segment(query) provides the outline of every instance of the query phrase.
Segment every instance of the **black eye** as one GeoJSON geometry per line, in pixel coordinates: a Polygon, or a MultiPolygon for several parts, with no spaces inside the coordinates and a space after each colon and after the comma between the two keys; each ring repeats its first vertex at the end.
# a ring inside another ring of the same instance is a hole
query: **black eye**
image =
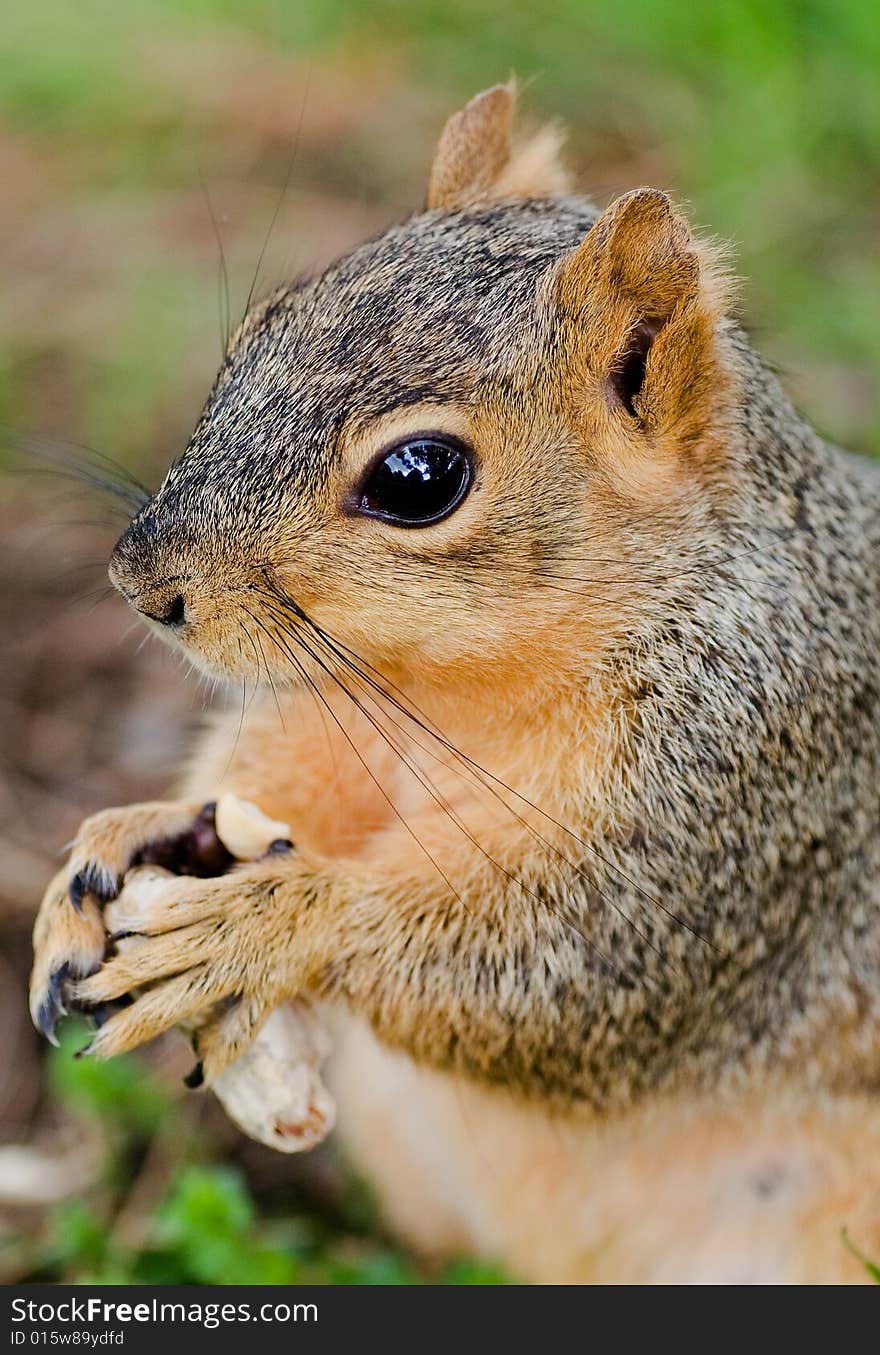
{"type": "Polygon", "coordinates": [[[471,483],[471,460],[466,446],[457,439],[445,435],[425,434],[402,441],[384,454],[369,470],[360,491],[357,507],[362,514],[379,517],[398,526],[413,527],[429,525],[449,515],[464,499],[471,483]]]}

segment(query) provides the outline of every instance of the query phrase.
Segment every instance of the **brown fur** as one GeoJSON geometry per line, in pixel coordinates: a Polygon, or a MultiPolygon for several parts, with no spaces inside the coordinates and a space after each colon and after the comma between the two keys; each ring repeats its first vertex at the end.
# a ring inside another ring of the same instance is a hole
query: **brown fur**
{"type": "Polygon", "coordinates": [[[451,117],[443,130],[430,174],[427,203],[429,209],[453,211],[487,199],[502,200],[562,196],[571,190],[569,178],[560,161],[561,134],[555,127],[547,126],[528,139],[513,145],[511,138],[516,95],[515,82],[480,93],[462,110],[451,117]]]}
{"type": "Polygon", "coordinates": [[[789,1091],[725,1103],[714,1098],[645,1103],[628,1115],[607,1120],[547,1112],[515,1103],[509,1096],[426,1069],[384,1049],[363,1025],[345,1029],[332,1079],[340,1103],[341,1133],[378,1188],[392,1226],[428,1254],[503,1256],[516,1273],[540,1283],[817,1284],[870,1283],[868,1272],[846,1242],[872,1257],[880,1255],[880,1174],[864,1152],[880,1132],[874,1098],[798,1098],[789,1091]]]}
{"type": "Polygon", "coordinates": [[[209,1084],[283,998],[304,992],[344,1012],[341,1093],[354,1138],[401,1228],[429,1249],[469,1244],[504,1256],[522,1275],[542,1279],[865,1278],[839,1237],[845,1222],[863,1247],[878,1245],[876,1157],[880,949],[878,813],[878,474],[823,443],[800,421],[731,320],[724,272],[661,192],[636,189],[600,215],[585,200],[563,197],[546,136],[522,154],[510,150],[511,89],[483,94],[446,126],[431,175],[427,211],[255,309],[236,336],[188,450],[116,546],[110,573],[137,610],[157,617],[185,599],[176,642],[209,673],[260,684],[241,737],[223,720],[201,745],[181,800],[89,819],[38,917],[32,1011],[49,1031],[59,1004],[140,995],[95,1034],[93,1052],[114,1055],[183,1020],[195,1026],[209,1084]],[[297,849],[209,880],[181,879],[97,971],[101,897],[108,931],[118,925],[117,878],[138,846],[171,833],[225,787],[291,824],[297,849]],[[362,469],[394,438],[431,430],[465,439],[475,451],[475,484],[459,509],[429,529],[405,531],[349,509],[362,469]],[[792,1156],[782,1188],[753,1185],[788,1146],[792,1156]],[[91,888],[80,917],[62,899],[71,872],[91,888]],[[346,1050],[364,1047],[363,1022],[372,1030],[360,1081],[346,1050]],[[222,999],[238,1002],[238,1022],[220,1024],[213,1011],[222,999]],[[490,1128],[469,1140],[469,1115],[490,1128]],[[488,1152],[498,1178],[478,1169],[488,1152]]]}

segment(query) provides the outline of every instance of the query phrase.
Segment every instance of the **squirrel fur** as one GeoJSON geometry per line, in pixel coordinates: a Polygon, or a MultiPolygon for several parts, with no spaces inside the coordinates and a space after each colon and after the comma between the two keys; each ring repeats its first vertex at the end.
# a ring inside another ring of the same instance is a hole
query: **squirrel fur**
{"type": "Polygon", "coordinates": [[[880,996],[879,469],[827,444],[800,418],[736,324],[719,249],[697,238],[663,192],[637,188],[603,212],[568,190],[553,130],[512,142],[513,88],[499,85],[451,119],[438,146],[425,210],[252,309],[236,334],[189,446],[115,547],[110,576],[135,608],[204,670],[256,690],[237,741],[238,716],[221,717],[199,743],[177,801],[103,812],[84,823],[69,863],[48,888],[36,925],[32,1013],[47,1034],[64,1008],[141,994],[97,1031],[90,1050],[109,1057],[186,1020],[194,1024],[209,1085],[281,1000],[304,992],[338,1012],[342,1125],[399,1230],[428,1252],[477,1247],[538,1280],[867,1279],[840,1235],[880,1255],[880,996]],[[176,879],[135,945],[105,955],[119,879],[139,848],[182,831],[223,785],[292,826],[296,849],[212,879],[176,879]],[[450,517],[417,532],[353,512],[352,487],[386,446],[427,430],[466,442],[476,457],[472,489],[450,517]],[[237,1003],[238,1024],[211,1013],[237,1003]]]}

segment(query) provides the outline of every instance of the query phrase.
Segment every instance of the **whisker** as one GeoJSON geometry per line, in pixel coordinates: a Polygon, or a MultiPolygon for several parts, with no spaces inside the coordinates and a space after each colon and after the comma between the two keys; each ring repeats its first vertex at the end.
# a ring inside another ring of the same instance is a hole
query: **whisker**
{"type": "MultiPolygon", "coordinates": [[[[310,684],[307,684],[307,688],[323,727],[334,771],[335,779],[338,785],[338,768],[331,738],[322,707],[316,698],[315,692],[310,684]]],[[[245,610],[257,626],[261,625],[260,620],[246,607],[245,610]]],[[[280,706],[278,702],[277,692],[275,692],[276,706],[277,704],[283,729],[284,723],[280,706]]],[[[267,676],[275,691],[268,665],[264,665],[267,676]]],[[[266,634],[265,627],[260,626],[266,634]]]]}
{"type": "MultiPolygon", "coordinates": [[[[232,765],[237,752],[248,708],[247,699],[247,679],[242,677],[241,703],[238,724],[230,753],[221,780],[227,776],[232,765]]],[[[253,640],[246,627],[242,626],[245,634],[254,651],[257,664],[257,682],[259,682],[259,659],[257,655],[253,640]]],[[[243,652],[240,637],[238,641],[239,655],[243,660],[243,652]]]]}
{"type": "MultiPolygon", "coordinates": [[[[262,666],[271,690],[281,726],[282,732],[286,735],[287,731],[278,695],[277,689],[268,664],[266,660],[261,640],[257,636],[257,643],[262,661],[262,666]]],[[[259,674],[259,663],[258,665],[258,676],[259,674]]]]}
{"type": "MultiPolygon", "coordinates": [[[[322,702],[360,763],[405,830],[444,880],[465,911],[471,913],[461,896],[440,866],[422,842],[379,781],[318,687],[311,680],[306,670],[286,644],[264,626],[258,619],[254,618],[257,623],[275,645],[294,665],[304,680],[322,702]]],[[[292,639],[321,667],[332,677],[331,673],[303,641],[301,636],[291,635],[292,639]]],[[[337,678],[337,683],[346,695],[351,695],[337,678]]]]}
{"type": "Polygon", "coordinates": [[[466,764],[505,808],[533,833],[538,832],[522,818],[492,786],[497,786],[537,813],[589,852],[594,858],[628,884],[643,899],[713,950],[717,950],[714,944],[690,923],[665,905],[589,841],[583,838],[521,793],[462,752],[398,688],[353,651],[339,645],[293,601],[273,587],[270,593],[326,643],[335,657],[349,667],[363,664],[377,676],[372,678],[360,670],[363,679],[395,706],[403,716],[439,743],[458,761],[466,764]],[[385,682],[395,690],[396,697],[385,689],[385,682]]]}
{"type": "MultiPolygon", "coordinates": [[[[573,872],[570,883],[577,879],[585,881],[601,900],[624,920],[673,972],[677,972],[665,954],[614,899],[607,895],[582,867],[572,860],[558,847],[543,835],[469,768],[449,767],[451,771],[472,785],[476,783],[491,796],[494,802],[501,805],[537,842],[573,872]]],[[[428,783],[425,787],[452,821],[482,855],[504,875],[534,897],[538,898],[522,881],[494,858],[475,838],[445,797],[432,793],[430,789],[434,784],[425,772],[428,783]]],[[[437,760],[437,755],[411,734],[381,707],[375,696],[370,696],[368,690],[367,697],[373,706],[403,734],[427,755],[437,760]]],[[[410,763],[401,750],[399,742],[386,735],[386,739],[410,769],[410,763]]],[[[358,708],[370,718],[360,701],[356,701],[358,708]]],[[[365,678],[354,670],[363,687],[365,678]]]]}
{"type": "Polygon", "coordinates": [[[228,268],[223,240],[207,184],[201,166],[199,166],[199,178],[219,253],[218,290],[218,314],[221,342],[221,362],[225,359],[230,337],[230,297],[228,268]]]}
{"type": "Polygon", "coordinates": [[[282,187],[259,254],[254,274],[244,308],[245,317],[250,310],[254,295],[259,279],[266,253],[291,182],[293,171],[298,157],[305,111],[310,92],[312,69],[311,64],[306,73],[304,90],[292,147],[282,187]]]}
{"type": "Polygon", "coordinates": [[[132,512],[140,510],[151,497],[150,492],[128,469],[107,455],[82,445],[42,436],[22,433],[6,425],[0,425],[0,437],[10,448],[23,455],[48,464],[41,466],[26,465],[18,468],[30,474],[52,474],[82,482],[125,505],[130,517],[132,512]]]}
{"type": "MultiPolygon", "coordinates": [[[[615,975],[631,981],[631,976],[602,951],[592,939],[586,935],[578,924],[549,899],[533,890],[521,879],[496,860],[470,832],[421,767],[413,762],[395,741],[345,685],[339,677],[311,648],[299,633],[287,626],[284,631],[295,643],[299,644],[357,708],[381,737],[403,762],[433,799],[485,859],[490,864],[541,906],[548,909],[566,926],[576,933],[598,959],[615,975]]],[[[392,800],[381,786],[328,704],[328,709],[358,758],[369,774],[396,816],[414,839],[465,909],[470,912],[459,892],[431,854],[427,850],[392,800]]],[[[278,647],[289,656],[289,649],[272,636],[278,647]]],[[[618,910],[629,924],[635,926],[622,910],[618,910]]],[[[644,938],[650,946],[649,938],[644,938]]]]}

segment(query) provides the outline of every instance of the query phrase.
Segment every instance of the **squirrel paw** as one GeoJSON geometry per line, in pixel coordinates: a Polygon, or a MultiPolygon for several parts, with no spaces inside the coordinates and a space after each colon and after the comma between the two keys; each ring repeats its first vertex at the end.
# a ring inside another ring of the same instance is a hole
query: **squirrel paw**
{"type": "Polygon", "coordinates": [[[270,1012],[269,1006],[258,999],[247,997],[220,1004],[216,1012],[193,1032],[192,1040],[198,1068],[198,1085],[212,1086],[221,1073],[250,1047],[270,1012]]]}
{"type": "Polygon", "coordinates": [[[254,866],[241,867],[217,879],[168,878],[138,901],[136,919],[125,892],[106,908],[104,920],[118,952],[95,973],[75,983],[72,990],[75,1001],[91,1008],[129,997],[134,1000],[102,1024],[83,1053],[112,1057],[145,1042],[178,1024],[202,1022],[195,1041],[208,1083],[250,1042],[268,1012],[285,996],[284,974],[272,953],[271,938],[279,934],[278,905],[274,897],[280,882],[272,857],[254,866]],[[221,1015],[209,1009],[227,1002],[221,1015]]]}
{"type": "Polygon", "coordinates": [[[34,929],[34,961],[30,991],[30,1010],[35,1026],[54,1043],[56,1021],[79,1004],[73,997],[73,984],[96,971],[104,958],[106,938],[102,906],[117,896],[123,874],[134,861],[168,863],[194,874],[206,874],[225,869],[232,858],[216,837],[213,825],[213,806],[178,801],[143,804],[104,811],[85,820],[76,837],[68,865],[53,879],[42,901],[34,929]]]}
{"type": "Polygon", "coordinates": [[[69,894],[70,872],[66,867],[55,876],[46,892],[38,914],[33,936],[35,957],[30,984],[30,1011],[35,1026],[48,1040],[57,1045],[55,1030],[58,1021],[70,1008],[70,984],[95,972],[101,964],[105,948],[105,932],[99,906],[91,895],[82,900],[79,909],[72,908],[69,894]]]}

